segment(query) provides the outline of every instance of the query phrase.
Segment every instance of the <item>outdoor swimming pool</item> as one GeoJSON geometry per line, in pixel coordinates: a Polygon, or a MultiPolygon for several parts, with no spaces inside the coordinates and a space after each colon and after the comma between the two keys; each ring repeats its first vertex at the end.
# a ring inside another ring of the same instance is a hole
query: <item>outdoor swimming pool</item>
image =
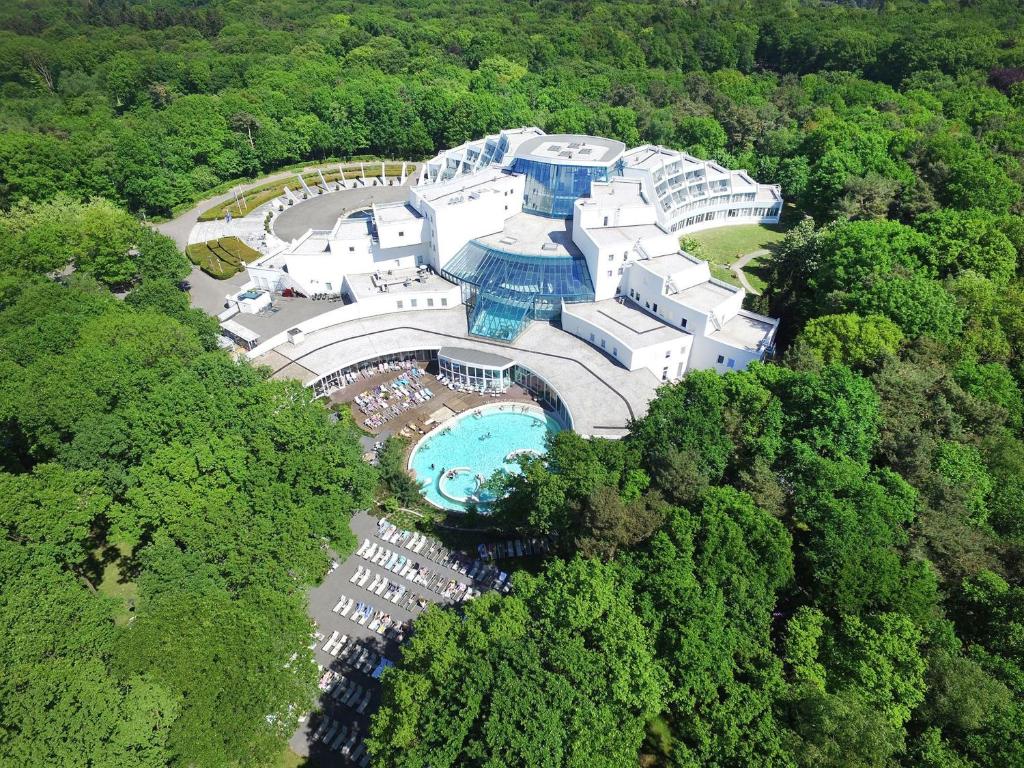
{"type": "Polygon", "coordinates": [[[484,505],[494,499],[480,493],[481,477],[485,482],[498,469],[518,471],[515,455],[524,452],[540,454],[545,453],[545,438],[561,429],[560,424],[536,407],[508,403],[501,405],[490,405],[475,409],[447,422],[440,428],[423,439],[414,450],[410,460],[410,468],[421,485],[424,496],[437,507],[463,512],[474,499],[484,505]],[[454,477],[446,477],[452,470],[456,471],[454,477]]]}

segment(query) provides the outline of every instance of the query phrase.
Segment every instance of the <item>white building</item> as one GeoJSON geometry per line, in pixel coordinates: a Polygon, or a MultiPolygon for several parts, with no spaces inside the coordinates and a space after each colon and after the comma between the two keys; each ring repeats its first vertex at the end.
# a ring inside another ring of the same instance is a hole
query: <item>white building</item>
{"type": "Polygon", "coordinates": [[[783,203],[779,187],[758,184],[747,174],[662,147],[644,146],[628,150],[621,142],[593,136],[547,135],[535,127],[505,131],[449,150],[426,162],[406,202],[374,206],[359,218],[340,219],[331,231],[312,231],[248,267],[253,288],[342,295],[349,302],[371,302],[376,313],[410,308],[403,294],[426,269],[439,275],[468,308],[468,334],[512,344],[530,320],[560,320],[564,330],[590,342],[627,369],[647,368],[662,380],[676,379],[693,368],[740,369],[770,352],[778,321],[742,310],[744,291],[712,278],[707,264],[679,251],[679,236],[692,230],[743,223],[777,223],[783,203]]]}

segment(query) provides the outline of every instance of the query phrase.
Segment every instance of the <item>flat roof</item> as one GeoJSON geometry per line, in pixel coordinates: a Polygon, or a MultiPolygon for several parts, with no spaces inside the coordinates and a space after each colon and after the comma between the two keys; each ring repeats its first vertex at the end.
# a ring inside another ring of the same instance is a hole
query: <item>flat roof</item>
{"type": "Polygon", "coordinates": [[[373,215],[376,222],[386,224],[422,219],[422,215],[406,202],[396,202],[398,203],[376,204],[372,206],[373,215]]]}
{"type": "Polygon", "coordinates": [[[682,251],[674,251],[669,253],[658,255],[652,258],[638,260],[637,264],[662,277],[668,277],[679,272],[701,265],[702,261],[682,251]]]}
{"type": "Polygon", "coordinates": [[[651,345],[689,338],[691,334],[667,324],[663,321],[633,306],[622,303],[614,299],[608,299],[597,302],[565,304],[562,312],[579,318],[607,331],[629,347],[634,350],[651,345]]]}
{"type": "Polygon", "coordinates": [[[455,286],[439,275],[428,270],[419,270],[412,268],[387,270],[382,269],[372,273],[361,273],[347,274],[346,279],[357,300],[384,293],[400,298],[404,294],[415,294],[425,292],[434,292],[455,286]]]}
{"type": "Polygon", "coordinates": [[[531,137],[523,142],[515,149],[515,157],[548,163],[572,165],[609,165],[620,157],[626,149],[624,142],[601,137],[573,134],[556,134],[531,137]]]}
{"type": "Polygon", "coordinates": [[[716,339],[725,343],[752,351],[758,351],[761,344],[769,341],[777,325],[777,321],[742,309],[738,314],[725,323],[722,328],[709,334],[709,338],[716,339]]]}
{"type": "Polygon", "coordinates": [[[369,218],[339,218],[331,232],[331,236],[342,239],[346,239],[369,236],[371,234],[369,218]]]}
{"type": "Polygon", "coordinates": [[[417,196],[426,201],[435,202],[447,197],[492,189],[489,185],[495,181],[507,175],[505,171],[497,167],[490,166],[468,174],[457,175],[447,180],[426,185],[419,185],[412,188],[417,196]]]}
{"type": "Polygon", "coordinates": [[[624,249],[632,248],[638,240],[650,237],[659,237],[666,234],[661,228],[653,224],[638,225],[615,227],[599,227],[586,229],[587,233],[598,245],[624,249]]]}
{"type": "Polygon", "coordinates": [[[589,201],[595,201],[607,204],[612,204],[620,207],[636,205],[640,206],[648,205],[648,201],[644,199],[642,192],[642,185],[639,179],[632,179],[617,177],[607,182],[596,181],[591,184],[590,197],[581,199],[582,205],[587,205],[589,201]]]}
{"type": "Polygon", "coordinates": [[[571,219],[561,219],[544,217],[526,212],[521,212],[506,219],[502,230],[496,233],[476,238],[476,240],[492,248],[510,253],[540,256],[572,256],[577,257],[582,254],[572,240],[571,219]]]}
{"type": "Polygon", "coordinates": [[[670,294],[682,303],[705,312],[709,312],[730,297],[737,293],[740,289],[727,286],[708,280],[670,294]]]}
{"type": "Polygon", "coordinates": [[[452,346],[445,346],[438,349],[438,356],[473,366],[503,369],[514,364],[513,360],[503,356],[479,350],[452,346]]]}
{"type": "Polygon", "coordinates": [[[234,321],[229,319],[221,322],[221,328],[225,331],[235,336],[245,342],[250,343],[258,342],[261,339],[259,334],[245,327],[234,321]]]}

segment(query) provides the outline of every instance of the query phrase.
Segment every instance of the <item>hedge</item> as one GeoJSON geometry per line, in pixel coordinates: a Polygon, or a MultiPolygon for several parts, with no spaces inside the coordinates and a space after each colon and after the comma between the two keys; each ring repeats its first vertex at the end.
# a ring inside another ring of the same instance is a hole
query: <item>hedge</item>
{"type": "Polygon", "coordinates": [[[192,263],[200,267],[203,272],[217,279],[225,279],[241,271],[246,263],[250,262],[261,256],[260,252],[248,246],[236,237],[230,236],[215,240],[192,244],[186,248],[186,253],[192,263]]]}

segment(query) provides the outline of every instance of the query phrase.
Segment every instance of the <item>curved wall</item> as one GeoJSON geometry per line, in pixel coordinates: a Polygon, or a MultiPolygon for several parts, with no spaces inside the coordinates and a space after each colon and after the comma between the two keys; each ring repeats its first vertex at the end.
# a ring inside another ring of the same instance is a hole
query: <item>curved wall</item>
{"type": "Polygon", "coordinates": [[[515,158],[511,171],[525,175],[525,185],[523,210],[532,213],[552,218],[570,218],[573,214],[573,204],[577,198],[589,196],[591,181],[607,181],[611,174],[610,167],[557,164],[522,158],[515,158]]]}

